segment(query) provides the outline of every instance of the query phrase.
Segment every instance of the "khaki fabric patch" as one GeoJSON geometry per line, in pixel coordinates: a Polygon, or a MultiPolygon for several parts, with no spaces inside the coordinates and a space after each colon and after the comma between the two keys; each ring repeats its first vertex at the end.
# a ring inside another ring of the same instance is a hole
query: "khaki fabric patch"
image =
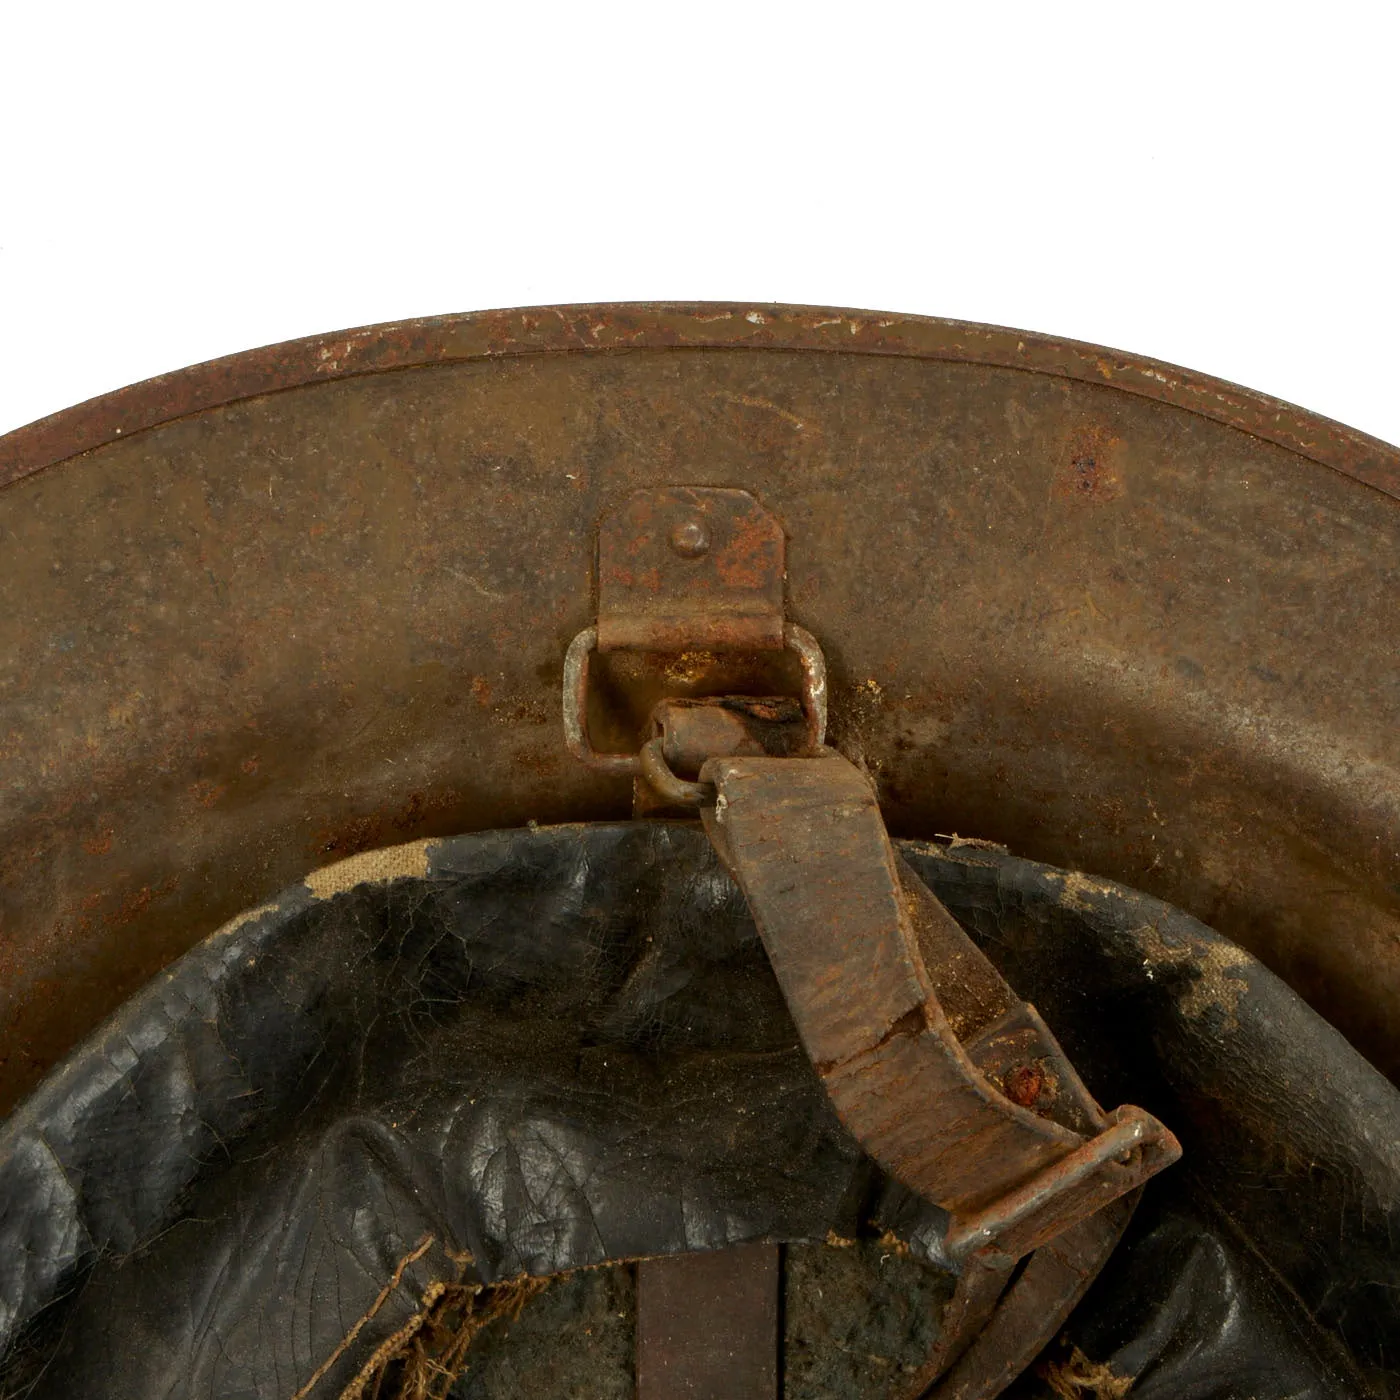
{"type": "Polygon", "coordinates": [[[428,873],[428,852],[437,842],[426,840],[362,853],[308,874],[302,881],[316,899],[326,899],[360,885],[384,883],[400,877],[424,878],[428,873]]]}

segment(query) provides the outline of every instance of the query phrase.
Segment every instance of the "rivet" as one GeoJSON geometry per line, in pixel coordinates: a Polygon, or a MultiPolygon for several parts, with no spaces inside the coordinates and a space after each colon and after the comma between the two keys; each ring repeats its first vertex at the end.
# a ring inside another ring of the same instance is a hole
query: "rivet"
{"type": "Polygon", "coordinates": [[[683,558],[697,558],[706,553],[710,546],[710,536],[704,524],[700,521],[691,519],[676,525],[671,534],[671,544],[674,551],[683,558]]]}

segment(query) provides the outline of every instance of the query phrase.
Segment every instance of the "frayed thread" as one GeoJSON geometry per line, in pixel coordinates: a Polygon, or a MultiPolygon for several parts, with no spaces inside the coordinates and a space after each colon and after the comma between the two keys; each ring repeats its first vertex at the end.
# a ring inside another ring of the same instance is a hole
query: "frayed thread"
{"type": "Polygon", "coordinates": [[[1067,1362],[1051,1363],[1041,1370],[1053,1393],[1062,1400],[1122,1400],[1129,1395],[1134,1379],[1117,1374],[1105,1363],[1093,1362],[1076,1346],[1067,1362]]]}
{"type": "MultiPolygon", "coordinates": [[[[473,1262],[471,1254],[443,1250],[456,1268],[453,1280],[432,1282],[425,1288],[417,1311],[401,1328],[379,1345],[357,1374],[341,1391],[338,1400],[444,1400],[467,1366],[467,1354],[476,1336],[492,1323],[507,1316],[514,1322],[527,1302],[550,1285],[554,1278],[526,1275],[491,1285],[464,1281],[463,1276],[473,1262]]],[[[430,1250],[436,1239],[429,1234],[399,1260],[390,1278],[367,1310],[291,1400],[305,1400],[356,1341],[363,1329],[380,1311],[401,1285],[406,1271],[430,1250]]]]}

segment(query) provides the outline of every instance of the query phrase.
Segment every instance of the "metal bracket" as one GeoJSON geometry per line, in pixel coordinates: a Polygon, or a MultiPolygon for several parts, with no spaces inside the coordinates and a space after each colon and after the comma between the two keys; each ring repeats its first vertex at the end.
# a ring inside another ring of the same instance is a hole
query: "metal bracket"
{"type": "Polygon", "coordinates": [[[781,524],[749,493],[738,489],[674,487],[635,492],[621,509],[601,522],[598,544],[598,649],[674,652],[700,648],[716,652],[782,649],[784,642],[785,541],[781,524]]]}
{"type": "MultiPolygon", "coordinates": [[[[601,522],[598,549],[598,619],[574,638],[565,656],[563,687],[563,729],[569,753],[596,770],[631,776],[644,774],[642,754],[598,752],[586,732],[590,659],[595,651],[717,652],[789,650],[797,656],[802,672],[802,702],[808,751],[817,751],[825,741],[827,708],[826,663],[814,636],[784,618],[785,544],[781,524],[747,491],[720,488],[676,487],[634,492],[622,509],[601,522]]],[[[655,753],[647,767],[661,777],[655,753]]]]}

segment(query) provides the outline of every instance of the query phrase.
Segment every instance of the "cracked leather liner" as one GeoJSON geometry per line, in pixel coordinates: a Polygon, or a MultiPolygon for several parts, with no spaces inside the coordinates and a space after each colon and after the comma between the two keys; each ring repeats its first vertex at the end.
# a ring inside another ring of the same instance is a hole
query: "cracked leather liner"
{"type": "MultiPolygon", "coordinates": [[[[364,857],[318,875],[209,937],[138,995],[45,1081],[0,1130],[0,1394],[126,1400],[149,1396],[292,1397],[324,1363],[417,1242],[435,1240],[311,1394],[335,1396],[463,1249],[484,1281],[755,1239],[809,1241],[868,1228],[873,1210],[935,1260],[938,1222],[883,1187],[835,1117],[803,1053],[740,896],[695,826],[650,821],[485,833],[364,857]]],[[[1147,896],[989,851],[901,844],[904,854],[1022,995],[1035,1002],[1101,1101],[1134,1099],[1172,1123],[1186,1147],[1183,1163],[1152,1185],[1129,1234],[1045,1364],[1082,1353],[1136,1380],[1133,1395],[1224,1400],[1400,1394],[1400,1269],[1392,1243],[1400,1217],[1400,1094],[1268,971],[1203,925],[1147,896]]],[[[1012,1393],[1049,1396],[1048,1380],[1029,1373],[1012,1393]]]]}

